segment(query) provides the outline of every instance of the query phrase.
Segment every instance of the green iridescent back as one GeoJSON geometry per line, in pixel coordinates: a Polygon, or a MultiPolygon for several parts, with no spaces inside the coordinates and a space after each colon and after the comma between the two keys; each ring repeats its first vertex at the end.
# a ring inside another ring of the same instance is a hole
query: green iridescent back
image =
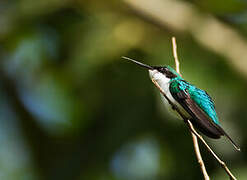
{"type": "Polygon", "coordinates": [[[177,93],[181,91],[185,91],[188,92],[192,100],[209,116],[212,121],[218,125],[220,125],[213,100],[211,98],[205,91],[195,87],[195,86],[184,80],[179,76],[180,77],[173,78],[170,82],[170,91],[174,93],[177,93]]]}

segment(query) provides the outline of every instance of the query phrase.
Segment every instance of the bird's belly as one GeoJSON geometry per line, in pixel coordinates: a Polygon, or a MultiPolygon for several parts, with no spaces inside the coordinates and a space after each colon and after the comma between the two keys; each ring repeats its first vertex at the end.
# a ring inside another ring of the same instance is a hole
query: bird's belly
{"type": "MultiPolygon", "coordinates": [[[[165,93],[167,94],[166,95],[169,100],[178,108],[183,115],[185,117],[189,119],[191,118],[191,117],[185,109],[173,98],[169,91],[165,93]]],[[[164,96],[161,93],[162,99],[162,100],[164,103],[169,113],[174,116],[180,119],[181,119],[181,117],[177,111],[173,109],[172,108],[172,107],[164,96]]]]}
{"type": "MultiPolygon", "coordinates": [[[[172,96],[169,89],[170,83],[170,79],[166,78],[167,79],[155,79],[156,81],[162,89],[166,95],[169,100],[179,109],[184,116],[184,117],[188,118],[192,118],[191,117],[185,110],[172,96]]],[[[166,98],[161,94],[162,99],[165,104],[168,108],[169,109],[167,110],[172,109],[172,107],[168,102],[166,98]]],[[[173,113],[172,112],[173,116],[175,114],[177,114],[175,115],[181,119],[181,117],[176,111],[172,110],[170,110],[170,112],[172,111],[173,113]]]]}

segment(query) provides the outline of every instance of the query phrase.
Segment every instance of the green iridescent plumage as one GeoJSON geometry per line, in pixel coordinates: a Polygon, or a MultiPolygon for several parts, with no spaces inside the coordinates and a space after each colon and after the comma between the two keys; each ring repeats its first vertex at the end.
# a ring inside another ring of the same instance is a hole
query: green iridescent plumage
{"type": "Polygon", "coordinates": [[[190,96],[193,101],[207,114],[212,121],[218,125],[220,125],[217,114],[216,112],[214,103],[211,98],[205,91],[198,88],[197,88],[191,84],[180,78],[175,78],[171,80],[170,85],[170,90],[173,95],[173,93],[177,93],[180,91],[186,91],[190,96]]]}

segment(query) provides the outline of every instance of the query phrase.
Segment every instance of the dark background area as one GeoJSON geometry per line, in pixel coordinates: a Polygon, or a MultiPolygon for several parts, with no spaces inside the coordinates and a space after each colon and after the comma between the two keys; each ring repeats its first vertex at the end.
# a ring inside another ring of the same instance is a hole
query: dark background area
{"type": "MultiPolygon", "coordinates": [[[[246,125],[247,113],[247,94],[247,1],[241,0],[207,1],[141,0],[107,1],[93,0],[89,1],[75,0],[10,0],[0,2],[0,153],[0,179],[13,180],[53,179],[65,180],[69,179],[94,180],[153,180],[202,179],[203,177],[196,159],[190,134],[183,121],[171,116],[164,107],[158,91],[150,81],[147,71],[120,58],[125,55],[151,65],[169,65],[174,67],[172,52],[171,37],[176,35],[181,72],[185,79],[207,91],[215,101],[218,114],[223,127],[241,147],[242,152],[237,152],[226,138],[215,140],[205,138],[218,155],[224,160],[238,179],[247,179],[246,125]]],[[[224,171],[200,143],[203,158],[210,177],[217,180],[228,178],[224,171]]]]}

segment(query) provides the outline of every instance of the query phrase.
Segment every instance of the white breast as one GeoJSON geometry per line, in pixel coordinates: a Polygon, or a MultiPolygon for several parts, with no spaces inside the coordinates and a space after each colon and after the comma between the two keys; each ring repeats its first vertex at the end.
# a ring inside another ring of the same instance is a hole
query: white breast
{"type": "MultiPolygon", "coordinates": [[[[185,116],[189,118],[191,117],[184,109],[172,96],[169,89],[170,81],[170,79],[165,76],[165,75],[161,73],[156,70],[149,70],[149,74],[151,79],[153,79],[157,82],[164,92],[169,100],[180,109],[185,116]]],[[[168,109],[171,109],[171,106],[163,95],[161,93],[162,100],[165,104],[168,109]]],[[[182,118],[176,112],[176,116],[179,116],[180,120],[182,118]]],[[[173,114],[174,116],[174,113],[173,114]]]]}

